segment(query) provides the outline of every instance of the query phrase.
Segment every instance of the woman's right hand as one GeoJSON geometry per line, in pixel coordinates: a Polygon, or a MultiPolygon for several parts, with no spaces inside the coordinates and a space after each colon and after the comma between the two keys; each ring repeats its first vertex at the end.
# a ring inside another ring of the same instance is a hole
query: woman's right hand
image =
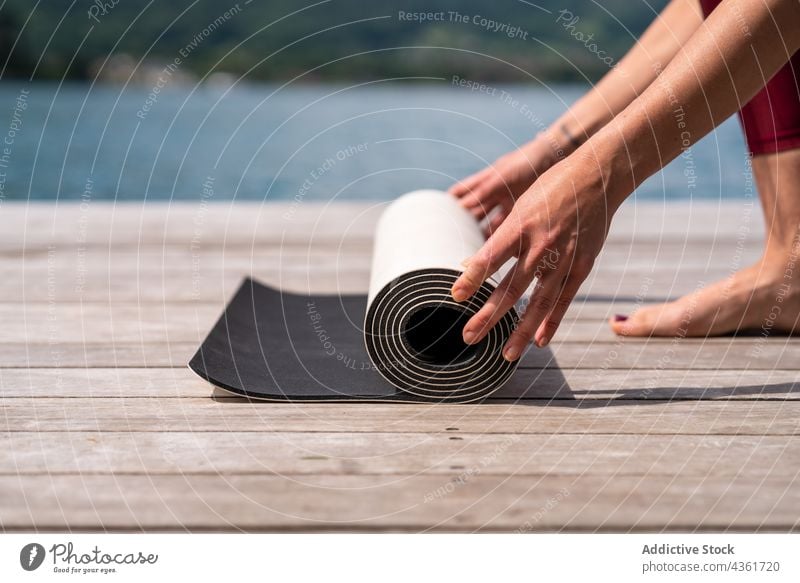
{"type": "Polygon", "coordinates": [[[503,353],[508,360],[517,360],[532,338],[540,348],[546,346],[554,335],[579,288],[588,275],[605,241],[613,215],[635,185],[626,166],[627,157],[620,155],[621,147],[603,145],[596,151],[589,147],[584,154],[579,151],[537,180],[516,202],[509,216],[476,253],[464,261],[465,269],[452,287],[452,296],[457,303],[472,298],[485,280],[512,258],[516,261],[483,305],[464,326],[463,339],[466,344],[478,343],[518,301],[535,281],[534,289],[518,324],[506,343],[503,353]]]}
{"type": "Polygon", "coordinates": [[[487,229],[489,234],[495,231],[509,214],[515,202],[534,182],[542,174],[557,162],[563,154],[556,151],[555,147],[548,139],[545,133],[541,133],[535,139],[519,148],[502,156],[490,166],[458,182],[449,188],[449,192],[458,198],[462,205],[470,211],[478,220],[482,220],[496,210],[491,216],[487,229]]]}

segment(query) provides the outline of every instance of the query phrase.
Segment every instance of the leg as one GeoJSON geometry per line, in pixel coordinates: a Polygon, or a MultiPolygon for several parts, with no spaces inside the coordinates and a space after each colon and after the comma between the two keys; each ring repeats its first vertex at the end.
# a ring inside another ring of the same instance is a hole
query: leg
{"type": "Polygon", "coordinates": [[[634,336],[704,336],[725,334],[741,330],[765,330],[776,333],[800,332],[800,148],[777,153],[758,156],[753,159],[753,170],[766,220],[766,240],[763,255],[757,263],[739,271],[727,278],[673,302],[640,309],[626,320],[620,319],[610,323],[616,334],[634,336]]]}

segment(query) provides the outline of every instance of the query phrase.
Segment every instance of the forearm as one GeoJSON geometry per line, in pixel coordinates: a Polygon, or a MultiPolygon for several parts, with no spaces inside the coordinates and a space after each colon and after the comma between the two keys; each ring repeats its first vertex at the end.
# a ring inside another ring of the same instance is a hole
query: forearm
{"type": "Polygon", "coordinates": [[[643,92],[702,24],[702,16],[698,0],[672,0],[620,62],[609,71],[596,85],[557,120],[547,131],[545,137],[558,149],[567,155],[603,127],[643,92]]]}
{"type": "Polygon", "coordinates": [[[796,0],[724,0],[679,52],[658,78],[618,116],[581,148],[582,154],[593,158],[604,173],[604,181],[609,202],[618,203],[643,181],[697,141],[750,100],[800,47],[800,3],[796,0]]]}

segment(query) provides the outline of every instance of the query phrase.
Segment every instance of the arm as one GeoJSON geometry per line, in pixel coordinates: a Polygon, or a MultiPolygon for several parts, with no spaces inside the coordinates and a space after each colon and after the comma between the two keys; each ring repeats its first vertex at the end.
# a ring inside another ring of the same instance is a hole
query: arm
{"type": "Polygon", "coordinates": [[[586,155],[599,155],[607,161],[611,154],[616,158],[616,178],[611,181],[612,196],[625,198],[630,191],[746,104],[789,59],[800,47],[800,3],[796,0],[724,0],[654,83],[587,145],[586,155]],[[684,124],[678,117],[679,113],[685,114],[684,124]],[[624,164],[620,165],[620,157],[625,158],[624,164]]]}
{"type": "Polygon", "coordinates": [[[540,347],[549,342],[602,247],[614,212],[636,186],[710,131],[749,100],[800,46],[800,3],[796,0],[724,0],[679,52],[655,82],[616,117],[561,164],[543,175],[516,203],[511,214],[476,255],[467,261],[467,268],[453,287],[453,297],[460,302],[473,294],[481,282],[513,256],[518,260],[480,311],[465,325],[464,338],[469,343],[477,342],[522,295],[534,278],[537,284],[525,315],[505,347],[504,355],[511,360],[517,359],[532,336],[540,347]]]}
{"type": "Polygon", "coordinates": [[[492,209],[500,207],[501,211],[490,225],[491,231],[499,226],[510,210],[514,200],[529,188],[536,178],[573,151],[636,98],[651,82],[701,24],[702,18],[697,0],[672,0],[622,60],[604,76],[602,80],[548,128],[520,148],[501,157],[491,166],[456,183],[450,190],[479,219],[484,218],[492,209]]]}
{"type": "Polygon", "coordinates": [[[608,123],[644,91],[702,24],[703,19],[698,0],[672,0],[619,63],[606,74],[594,88],[579,100],[554,123],[548,131],[549,139],[560,146],[568,154],[608,123]]]}

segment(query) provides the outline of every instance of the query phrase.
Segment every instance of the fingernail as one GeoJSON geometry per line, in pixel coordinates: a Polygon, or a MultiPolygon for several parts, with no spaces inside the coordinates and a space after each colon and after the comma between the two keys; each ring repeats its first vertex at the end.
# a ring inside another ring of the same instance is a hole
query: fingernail
{"type": "Polygon", "coordinates": [[[468,267],[470,260],[470,258],[467,258],[461,262],[461,265],[464,267],[468,267]]]}
{"type": "Polygon", "coordinates": [[[463,335],[463,339],[466,344],[473,344],[476,338],[476,333],[472,331],[464,331],[463,335]]]}
{"type": "Polygon", "coordinates": [[[543,348],[547,346],[549,343],[549,338],[545,337],[544,337],[539,341],[538,346],[539,348],[543,348]]]}
{"type": "Polygon", "coordinates": [[[515,346],[511,346],[506,348],[503,354],[504,358],[508,361],[512,362],[518,359],[520,354],[519,349],[515,346]]]}
{"type": "Polygon", "coordinates": [[[451,294],[453,298],[456,302],[462,302],[466,300],[469,296],[466,290],[463,286],[459,285],[451,289],[451,294]]]}
{"type": "Polygon", "coordinates": [[[626,315],[616,314],[614,317],[614,322],[625,322],[628,318],[628,316],[626,315]]]}

